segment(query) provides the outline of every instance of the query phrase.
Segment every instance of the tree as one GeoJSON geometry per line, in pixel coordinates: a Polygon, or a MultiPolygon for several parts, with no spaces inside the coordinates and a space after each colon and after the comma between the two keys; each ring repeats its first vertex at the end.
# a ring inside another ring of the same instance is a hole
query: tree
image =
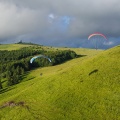
{"type": "Polygon", "coordinates": [[[14,67],[10,70],[12,71],[7,71],[7,81],[8,79],[7,85],[9,86],[19,83],[19,76],[17,72],[14,67]]]}
{"type": "Polygon", "coordinates": [[[10,71],[7,71],[7,76],[6,74],[7,80],[7,85],[10,86],[12,85],[12,75],[10,71]]]}
{"type": "Polygon", "coordinates": [[[4,88],[2,87],[2,83],[0,79],[0,89],[4,88]]]}
{"type": "Polygon", "coordinates": [[[1,77],[2,79],[2,73],[0,69],[0,89],[4,88],[2,86],[1,77]]]}

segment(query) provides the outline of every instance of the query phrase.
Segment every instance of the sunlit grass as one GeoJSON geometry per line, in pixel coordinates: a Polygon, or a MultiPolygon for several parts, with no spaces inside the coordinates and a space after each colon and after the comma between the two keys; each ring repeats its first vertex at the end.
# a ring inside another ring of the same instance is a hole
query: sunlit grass
{"type": "Polygon", "coordinates": [[[17,50],[21,48],[26,47],[32,46],[33,45],[29,45],[19,44],[3,44],[5,45],[0,45],[0,50],[17,50]]]}
{"type": "Polygon", "coordinates": [[[12,89],[0,95],[0,106],[4,103],[12,100],[16,102],[24,101],[26,106],[21,106],[7,107],[0,109],[0,116],[2,120],[24,120],[22,119],[31,120],[119,120],[120,118],[120,109],[119,111],[120,105],[120,58],[120,47],[116,47],[109,50],[103,51],[99,51],[87,49],[74,49],[78,54],[87,55],[83,57],[77,58],[66,62],[60,65],[50,67],[40,68],[33,70],[24,76],[24,81],[10,88],[12,89]],[[39,74],[42,73],[42,75],[39,74]]]}

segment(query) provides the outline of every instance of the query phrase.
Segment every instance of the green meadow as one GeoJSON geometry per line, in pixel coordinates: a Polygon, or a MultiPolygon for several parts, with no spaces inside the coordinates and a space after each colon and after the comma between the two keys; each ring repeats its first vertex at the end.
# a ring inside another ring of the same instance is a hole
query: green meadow
{"type": "Polygon", "coordinates": [[[25,47],[33,46],[31,45],[19,44],[3,44],[5,45],[0,45],[0,50],[10,50],[8,51],[13,50],[15,50],[25,47]]]}
{"type": "MultiPolygon", "coordinates": [[[[53,50],[60,49],[69,49],[75,51],[78,55],[82,55],[82,57],[77,58],[70,60],[58,65],[40,68],[37,68],[27,72],[22,76],[23,80],[22,82],[16,85],[11,86],[8,88],[1,90],[0,99],[0,120],[120,120],[120,45],[115,47],[107,50],[99,50],[80,48],[51,48],[53,50]]],[[[0,50],[8,50],[19,49],[25,45],[11,44],[13,45],[0,45],[0,50]]],[[[51,49],[46,47],[46,49],[51,49]]],[[[24,46],[27,47],[27,45],[24,46]]]]}

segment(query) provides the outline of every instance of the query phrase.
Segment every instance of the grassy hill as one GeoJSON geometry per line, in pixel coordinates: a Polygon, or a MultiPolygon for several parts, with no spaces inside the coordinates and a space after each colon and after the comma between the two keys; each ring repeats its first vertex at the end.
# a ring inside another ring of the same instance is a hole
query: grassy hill
{"type": "Polygon", "coordinates": [[[1,43],[0,48],[0,50],[15,50],[25,47],[33,46],[32,45],[22,44],[6,44],[2,45],[1,43]]]}
{"type": "Polygon", "coordinates": [[[1,107],[0,112],[0,116],[1,120],[119,120],[120,118],[120,58],[120,45],[105,51],[97,50],[85,49],[61,48],[64,49],[70,49],[74,50],[77,54],[81,54],[84,56],[82,57],[71,60],[59,65],[50,67],[46,67],[33,70],[29,72],[24,75],[24,81],[17,85],[13,86],[8,89],[2,91],[2,94],[0,94],[0,105],[1,107]],[[42,72],[42,76],[40,75],[42,72]]]}

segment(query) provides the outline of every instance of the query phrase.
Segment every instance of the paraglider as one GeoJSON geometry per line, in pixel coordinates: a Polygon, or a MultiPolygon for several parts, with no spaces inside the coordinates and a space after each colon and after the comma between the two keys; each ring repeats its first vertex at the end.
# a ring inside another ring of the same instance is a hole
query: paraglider
{"type": "Polygon", "coordinates": [[[107,41],[107,37],[105,35],[98,32],[95,33],[91,34],[90,34],[88,38],[88,40],[92,37],[98,35],[104,37],[107,41]]]}
{"type": "Polygon", "coordinates": [[[95,41],[95,47],[97,51],[97,46],[98,48],[97,43],[99,39],[101,40],[103,39],[106,40],[107,40],[107,37],[103,34],[98,32],[94,32],[96,33],[91,34],[88,36],[88,40],[92,39],[93,40],[95,41]],[[97,38],[95,37],[98,36],[97,38]],[[101,38],[102,36],[102,39],[101,38]]]}
{"type": "Polygon", "coordinates": [[[32,64],[35,59],[43,57],[41,58],[45,58],[49,60],[49,62],[52,62],[50,58],[46,56],[42,55],[37,55],[39,56],[36,56],[30,59],[30,63],[32,64]]]}

